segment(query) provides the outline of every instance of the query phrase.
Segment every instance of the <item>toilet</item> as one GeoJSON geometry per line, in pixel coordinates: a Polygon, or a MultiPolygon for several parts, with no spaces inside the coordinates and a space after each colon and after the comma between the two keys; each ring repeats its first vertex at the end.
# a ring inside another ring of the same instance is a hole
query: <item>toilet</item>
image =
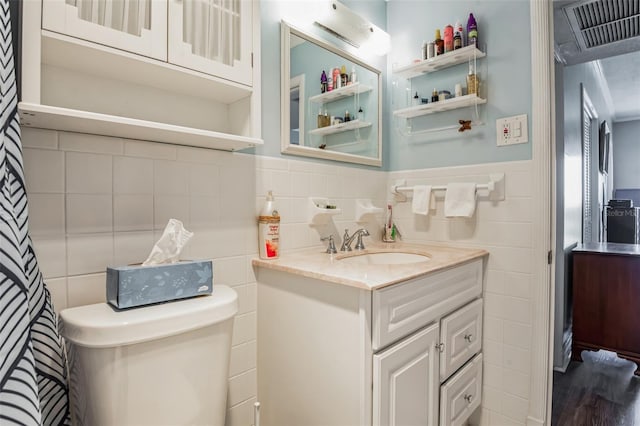
{"type": "Polygon", "coordinates": [[[103,303],[66,309],[60,312],[61,332],[66,341],[70,381],[70,395],[74,424],[92,426],[193,425],[224,426],[233,319],[237,311],[237,294],[232,288],[215,284],[212,295],[121,311],[103,303]]]}

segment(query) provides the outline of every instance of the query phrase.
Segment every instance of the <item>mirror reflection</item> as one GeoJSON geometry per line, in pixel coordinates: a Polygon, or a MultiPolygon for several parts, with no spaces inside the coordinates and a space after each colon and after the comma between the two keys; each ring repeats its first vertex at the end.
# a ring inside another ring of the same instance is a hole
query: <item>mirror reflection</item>
{"type": "Polygon", "coordinates": [[[346,52],[282,22],[282,97],[283,103],[282,120],[282,153],[381,166],[381,85],[380,72],[346,52]]]}

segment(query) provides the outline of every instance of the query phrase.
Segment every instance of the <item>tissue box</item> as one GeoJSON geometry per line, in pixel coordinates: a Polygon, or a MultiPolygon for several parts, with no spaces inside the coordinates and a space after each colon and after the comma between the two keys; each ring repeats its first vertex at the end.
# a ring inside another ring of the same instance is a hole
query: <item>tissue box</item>
{"type": "Polygon", "coordinates": [[[213,269],[211,261],[183,261],[172,264],[149,266],[133,266],[107,267],[107,301],[116,308],[122,309],[187,298],[199,295],[212,294],[213,278],[213,269]]]}

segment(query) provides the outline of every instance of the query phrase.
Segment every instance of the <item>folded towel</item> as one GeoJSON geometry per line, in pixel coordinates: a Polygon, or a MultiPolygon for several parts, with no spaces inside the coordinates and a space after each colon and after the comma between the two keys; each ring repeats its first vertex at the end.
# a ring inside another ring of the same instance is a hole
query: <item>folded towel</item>
{"type": "Polygon", "coordinates": [[[475,211],[476,197],[476,183],[449,183],[446,188],[444,212],[446,217],[472,217],[475,211]]]}
{"type": "Polygon", "coordinates": [[[429,214],[430,203],[431,193],[431,186],[423,185],[417,185],[413,187],[413,191],[412,210],[414,214],[427,215],[429,214]]]}

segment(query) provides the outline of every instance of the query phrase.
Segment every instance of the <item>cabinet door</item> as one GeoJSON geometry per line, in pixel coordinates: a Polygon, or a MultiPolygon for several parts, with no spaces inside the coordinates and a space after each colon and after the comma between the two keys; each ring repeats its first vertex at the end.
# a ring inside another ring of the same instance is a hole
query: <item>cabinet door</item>
{"type": "Polygon", "coordinates": [[[248,0],[169,0],[169,62],[187,68],[248,85],[252,85],[252,2],[248,0]]]}
{"type": "Polygon", "coordinates": [[[463,365],[477,353],[481,350],[482,340],[482,299],[478,299],[454,312],[441,320],[441,333],[440,342],[443,343],[440,367],[440,382],[445,381],[449,376],[463,365]]]}
{"type": "Polygon", "coordinates": [[[42,7],[42,25],[44,29],[92,42],[165,61],[167,57],[167,6],[165,0],[43,0],[42,7]]]}
{"type": "Polygon", "coordinates": [[[438,408],[439,388],[438,373],[439,353],[436,349],[439,330],[437,323],[408,337],[382,352],[373,356],[373,426],[390,426],[413,425],[436,426],[438,418],[438,408]]]}

